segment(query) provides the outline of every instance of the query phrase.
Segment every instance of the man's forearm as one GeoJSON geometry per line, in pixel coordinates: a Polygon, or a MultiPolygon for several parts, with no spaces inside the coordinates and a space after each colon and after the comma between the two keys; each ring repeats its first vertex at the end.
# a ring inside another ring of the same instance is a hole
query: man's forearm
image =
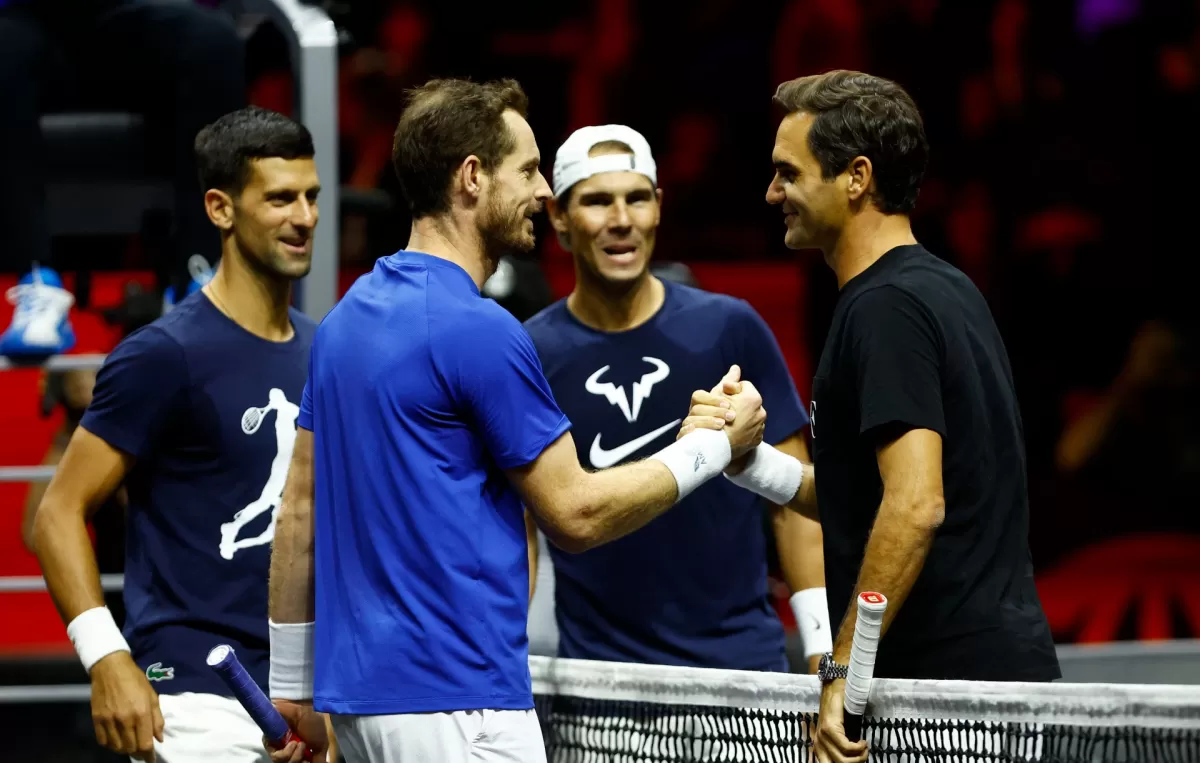
{"type": "Polygon", "coordinates": [[[886,633],[891,623],[902,607],[921,571],[934,539],[940,507],[908,506],[892,501],[885,495],[867,543],[857,584],[834,644],[833,654],[835,662],[845,665],[849,659],[854,632],[857,610],[855,603],[859,594],[865,591],[875,591],[887,597],[888,603],[882,624],[881,635],[886,633]]]}
{"type": "Polygon", "coordinates": [[[299,432],[277,521],[271,556],[269,586],[269,619],[276,623],[306,623],[315,620],[315,527],[311,449],[313,435],[302,428],[299,432]]]}
{"type": "Polygon", "coordinates": [[[67,509],[52,503],[42,505],[35,514],[32,535],[34,547],[50,594],[65,624],[69,624],[79,615],[87,610],[105,606],[95,553],[87,531],[84,511],[67,509]]]}
{"type": "Polygon", "coordinates": [[[660,461],[649,459],[622,466],[590,473],[575,488],[579,508],[575,514],[574,521],[579,528],[565,544],[553,537],[557,544],[569,550],[583,550],[612,541],[642,527],[672,507],[676,501],[678,490],[676,481],[670,470],[660,461]]]}
{"type": "Polygon", "coordinates": [[[803,477],[799,488],[787,506],[791,510],[796,512],[811,520],[819,523],[819,516],[817,508],[817,497],[815,485],[815,470],[812,464],[802,462],[803,477]]]}
{"type": "Polygon", "coordinates": [[[276,623],[300,623],[313,621],[315,616],[314,581],[314,540],[311,523],[306,523],[300,513],[311,518],[311,512],[300,507],[294,512],[289,510],[289,504],[285,501],[280,510],[271,556],[269,602],[269,618],[276,623]]]}
{"type": "Polygon", "coordinates": [[[820,524],[785,507],[773,507],[772,521],[782,576],[792,592],[824,587],[823,542],[820,524]]]}

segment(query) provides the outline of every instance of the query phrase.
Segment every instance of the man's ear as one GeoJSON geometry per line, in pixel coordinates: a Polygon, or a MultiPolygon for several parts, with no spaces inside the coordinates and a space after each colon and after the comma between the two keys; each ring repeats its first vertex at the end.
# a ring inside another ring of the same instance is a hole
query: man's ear
{"type": "Polygon", "coordinates": [[[486,183],[486,176],[482,169],[482,163],[478,156],[470,155],[461,163],[456,175],[456,179],[461,192],[474,200],[478,200],[482,196],[486,183]]]}
{"type": "Polygon", "coordinates": [[[212,223],[221,231],[229,231],[233,229],[236,213],[234,201],[230,195],[218,189],[210,189],[205,192],[204,202],[207,215],[212,223]]]}
{"type": "Polygon", "coordinates": [[[847,194],[851,202],[857,202],[870,194],[873,177],[873,165],[867,157],[859,156],[853,159],[846,171],[847,177],[847,194]]]}

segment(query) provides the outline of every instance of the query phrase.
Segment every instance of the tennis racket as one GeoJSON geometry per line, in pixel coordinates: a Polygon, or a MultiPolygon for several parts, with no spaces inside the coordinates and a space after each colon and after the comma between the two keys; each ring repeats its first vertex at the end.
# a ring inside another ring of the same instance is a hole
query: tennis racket
{"type": "Polygon", "coordinates": [[[249,407],[243,414],[241,418],[241,426],[244,433],[248,435],[253,435],[259,428],[265,416],[273,408],[267,407],[249,407]]]}
{"type": "Polygon", "coordinates": [[[857,617],[848,668],[844,699],[844,725],[847,738],[854,743],[861,740],[863,720],[872,679],[883,617],[887,607],[887,597],[875,592],[862,592],[857,599],[857,617]]]}
{"type": "MultiPolygon", "coordinates": [[[[208,654],[206,662],[225,682],[239,702],[273,745],[283,747],[293,741],[305,742],[289,728],[287,723],[268,698],[249,676],[236,656],[231,646],[220,645],[213,648],[208,654]]],[[[311,760],[313,752],[306,744],[305,759],[311,760]]]]}

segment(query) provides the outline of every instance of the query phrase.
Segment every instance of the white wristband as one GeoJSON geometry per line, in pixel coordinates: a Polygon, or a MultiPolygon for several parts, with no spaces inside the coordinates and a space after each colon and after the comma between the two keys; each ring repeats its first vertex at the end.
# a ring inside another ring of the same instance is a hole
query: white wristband
{"type": "Polygon", "coordinates": [[[794,593],[789,600],[801,638],[806,658],[832,651],[832,633],[830,628],[826,589],[825,587],[807,589],[794,593]]]}
{"type": "Polygon", "coordinates": [[[277,623],[269,620],[270,651],[269,694],[272,699],[301,700],[311,700],[313,696],[313,657],[314,623],[277,623]]]}
{"type": "Polygon", "coordinates": [[[112,653],[119,651],[131,652],[130,648],[107,607],[96,607],[85,611],[72,620],[67,627],[67,633],[86,671],[90,672],[95,663],[112,653]]]}
{"type": "Polygon", "coordinates": [[[726,474],[726,478],[735,484],[759,495],[777,505],[786,505],[795,497],[803,480],[804,470],[803,463],[762,441],[751,453],[743,470],[735,475],[726,474]]]}
{"type": "Polygon", "coordinates": [[[649,457],[665,464],[676,480],[678,491],[677,501],[681,500],[702,484],[721,473],[728,465],[731,459],[731,450],[727,435],[722,431],[698,428],[649,457]]]}

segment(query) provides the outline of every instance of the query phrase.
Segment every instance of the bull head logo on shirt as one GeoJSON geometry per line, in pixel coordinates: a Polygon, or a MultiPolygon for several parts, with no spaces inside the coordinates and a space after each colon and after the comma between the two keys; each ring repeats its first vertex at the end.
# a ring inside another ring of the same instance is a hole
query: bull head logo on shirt
{"type": "Polygon", "coordinates": [[[585,386],[587,392],[607,398],[610,404],[615,405],[621,410],[628,422],[632,423],[636,421],[642,402],[649,397],[654,385],[663,380],[669,375],[670,370],[666,363],[656,358],[643,356],[642,360],[655,366],[654,370],[644,374],[639,381],[633,383],[633,401],[632,408],[623,386],[618,386],[610,382],[601,382],[600,378],[611,368],[607,365],[598,370],[587,379],[585,386]]]}

